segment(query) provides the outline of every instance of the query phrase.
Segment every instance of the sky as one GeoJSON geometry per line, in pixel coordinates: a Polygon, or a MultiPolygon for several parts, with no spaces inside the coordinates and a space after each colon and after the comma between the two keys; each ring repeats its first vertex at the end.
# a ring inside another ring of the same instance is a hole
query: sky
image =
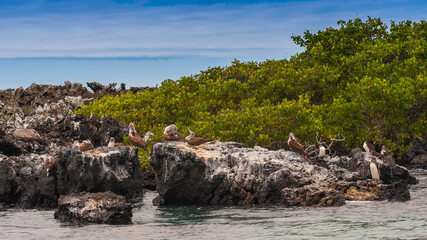
{"type": "Polygon", "coordinates": [[[379,17],[388,24],[392,20],[397,22],[405,20],[418,21],[427,17],[427,1],[422,0],[346,1],[335,0],[331,1],[275,1],[239,0],[203,1],[129,0],[0,0],[0,89],[27,87],[32,83],[61,85],[66,81],[85,83],[95,81],[105,84],[113,82],[125,83],[129,86],[156,86],[166,79],[176,80],[183,76],[196,74],[211,67],[230,65],[234,58],[243,61],[263,61],[267,59],[280,59],[287,58],[304,50],[292,42],[291,35],[300,35],[307,30],[314,32],[330,27],[337,27],[336,21],[358,18],[365,20],[367,16],[379,17]]]}

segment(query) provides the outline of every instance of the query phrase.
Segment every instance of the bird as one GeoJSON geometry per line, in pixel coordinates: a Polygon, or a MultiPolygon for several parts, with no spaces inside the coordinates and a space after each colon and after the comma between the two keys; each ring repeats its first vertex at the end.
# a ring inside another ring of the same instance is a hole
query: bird
{"type": "Polygon", "coordinates": [[[327,155],[326,154],[326,149],[324,145],[320,143],[318,143],[319,153],[318,155],[319,157],[327,155]]]}
{"type": "Polygon", "coordinates": [[[72,145],[71,148],[75,149],[74,148],[80,149],[78,148],[80,148],[80,144],[82,144],[77,140],[75,140],[72,145]]]}
{"type": "Polygon", "coordinates": [[[395,163],[394,159],[391,155],[387,150],[386,146],[384,145],[382,145],[381,152],[381,154],[385,162],[391,167],[395,167],[395,163]]]}
{"type": "Polygon", "coordinates": [[[12,134],[15,137],[25,141],[41,140],[41,137],[39,133],[35,130],[26,125],[25,128],[22,128],[14,130],[12,134]]]}
{"type": "Polygon", "coordinates": [[[150,136],[155,134],[149,131],[144,135],[144,137],[143,139],[137,131],[136,131],[133,123],[130,123],[129,126],[129,131],[128,138],[132,145],[143,149],[149,153],[148,149],[147,148],[147,143],[150,139],[150,136]]]}
{"type": "Polygon", "coordinates": [[[82,151],[82,152],[94,149],[94,145],[89,141],[91,140],[84,140],[79,146],[80,151],[82,151]]]}
{"type": "Polygon", "coordinates": [[[376,165],[376,158],[374,157],[371,158],[370,166],[370,170],[372,178],[372,179],[376,180],[380,180],[379,173],[378,169],[376,165]]]}
{"type": "Polygon", "coordinates": [[[125,144],[120,142],[116,143],[114,137],[111,137],[108,144],[108,147],[114,147],[121,146],[125,146],[125,144]]]}
{"type": "Polygon", "coordinates": [[[177,128],[175,124],[173,124],[168,126],[167,126],[164,131],[163,136],[166,140],[171,141],[185,141],[185,139],[177,130],[177,128]]]}
{"type": "Polygon", "coordinates": [[[381,157],[381,155],[377,152],[375,150],[373,145],[368,141],[364,141],[363,146],[364,150],[369,154],[376,157],[381,157]]]}
{"type": "Polygon", "coordinates": [[[196,137],[194,132],[189,129],[190,135],[185,138],[185,142],[186,141],[188,145],[194,146],[198,146],[208,142],[214,141],[213,139],[209,139],[201,137],[196,137]]]}
{"type": "Polygon", "coordinates": [[[186,138],[185,136],[185,141],[188,141],[194,138],[195,138],[195,133],[188,128],[187,128],[189,132],[189,134],[186,138]]]}
{"type": "Polygon", "coordinates": [[[56,163],[56,159],[55,158],[51,156],[47,156],[44,160],[44,166],[46,169],[46,173],[48,177],[50,173],[50,171],[56,163]]]}
{"type": "Polygon", "coordinates": [[[303,156],[307,162],[312,163],[310,159],[308,157],[303,147],[298,141],[294,134],[292,132],[289,134],[288,145],[289,145],[291,150],[303,156]]]}

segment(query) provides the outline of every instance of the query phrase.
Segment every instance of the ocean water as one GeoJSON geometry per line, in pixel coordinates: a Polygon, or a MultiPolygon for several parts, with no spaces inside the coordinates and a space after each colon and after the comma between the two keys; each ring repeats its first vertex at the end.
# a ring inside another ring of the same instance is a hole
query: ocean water
{"type": "Polygon", "coordinates": [[[294,208],[256,206],[248,207],[190,206],[177,206],[157,207],[152,205],[151,200],[156,196],[156,192],[150,192],[145,195],[143,202],[140,206],[133,209],[133,225],[98,225],[72,226],[58,222],[53,217],[54,211],[21,210],[13,209],[0,212],[0,239],[129,239],[195,239],[199,240],[212,239],[358,239],[427,239],[427,170],[413,170],[412,173],[419,179],[420,183],[411,187],[411,200],[406,202],[390,202],[386,201],[362,202],[349,202],[344,206],[339,207],[319,208],[302,207],[294,208]]]}

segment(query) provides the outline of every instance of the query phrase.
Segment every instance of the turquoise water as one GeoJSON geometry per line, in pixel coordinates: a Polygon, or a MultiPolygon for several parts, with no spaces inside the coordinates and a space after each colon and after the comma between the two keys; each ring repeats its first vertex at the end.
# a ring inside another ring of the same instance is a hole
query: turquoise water
{"type": "Polygon", "coordinates": [[[37,211],[9,210],[0,212],[0,239],[61,239],[65,238],[78,239],[194,239],[202,240],[207,239],[332,239],[427,239],[427,171],[423,170],[412,171],[421,183],[411,187],[412,200],[405,202],[349,202],[343,207],[320,208],[246,207],[175,206],[171,207],[156,207],[151,204],[151,200],[156,196],[155,192],[147,193],[141,206],[133,209],[133,224],[122,226],[100,225],[89,225],[81,227],[70,226],[62,224],[53,219],[53,211],[37,211]]]}

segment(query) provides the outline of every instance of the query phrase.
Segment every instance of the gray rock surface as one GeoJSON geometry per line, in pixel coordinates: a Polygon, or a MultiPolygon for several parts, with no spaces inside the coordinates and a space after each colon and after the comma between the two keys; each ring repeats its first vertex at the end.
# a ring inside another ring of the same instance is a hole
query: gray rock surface
{"type": "Polygon", "coordinates": [[[83,192],[70,195],[61,195],[58,201],[59,205],[54,214],[55,219],[65,222],[76,224],[92,223],[115,224],[127,224],[131,223],[132,213],[132,208],[130,204],[126,202],[126,199],[122,196],[117,195],[111,192],[87,193],[83,192]]]}
{"type": "MultiPolygon", "coordinates": [[[[396,166],[400,175],[388,178],[389,184],[381,180],[371,180],[369,164],[366,153],[356,150],[351,157],[327,157],[313,159],[314,165],[310,165],[299,156],[286,150],[270,151],[259,148],[245,148],[240,144],[233,142],[217,142],[191,147],[183,143],[155,143],[149,162],[156,173],[156,185],[159,196],[153,201],[155,205],[172,204],[214,204],[237,205],[266,204],[278,204],[288,206],[336,206],[343,205],[346,200],[409,200],[408,183],[417,182],[404,167],[396,166]]],[[[378,165],[381,176],[387,176],[386,172],[390,171],[390,167],[379,161],[378,165]]]]}
{"type": "Polygon", "coordinates": [[[90,192],[99,192],[110,191],[131,198],[142,195],[144,186],[144,180],[143,180],[136,148],[132,148],[125,146],[112,148],[106,147],[95,148],[97,149],[84,152],[77,150],[68,148],[60,153],[56,163],[57,190],[60,195],[66,195],[83,191],[90,192]]]}
{"type": "Polygon", "coordinates": [[[0,154],[0,202],[25,208],[32,208],[36,207],[41,208],[52,208],[57,206],[56,179],[52,176],[47,177],[46,174],[43,163],[44,155],[32,154],[18,156],[8,157],[0,154]]]}
{"type": "Polygon", "coordinates": [[[48,155],[31,153],[18,156],[10,156],[0,155],[0,202],[9,206],[13,206],[25,208],[53,208],[57,206],[57,202],[59,195],[64,195],[76,193],[83,191],[92,192],[97,192],[110,191],[124,196],[129,199],[141,197],[147,180],[143,175],[139,168],[139,162],[137,154],[137,149],[125,146],[113,148],[102,147],[86,152],[81,152],[75,149],[65,148],[59,151],[55,166],[50,171],[50,175],[46,176],[46,170],[44,166],[44,158],[48,155]]]}

